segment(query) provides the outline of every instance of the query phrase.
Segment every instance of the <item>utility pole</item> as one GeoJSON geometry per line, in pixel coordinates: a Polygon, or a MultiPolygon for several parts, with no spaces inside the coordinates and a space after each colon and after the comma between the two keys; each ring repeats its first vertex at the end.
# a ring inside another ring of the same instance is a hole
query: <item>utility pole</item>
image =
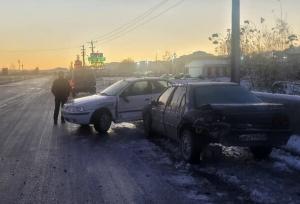
{"type": "Polygon", "coordinates": [[[98,42],[96,41],[91,40],[91,41],[87,43],[90,43],[91,47],[88,48],[91,48],[91,53],[94,53],[95,45],[94,44],[98,42]]]}
{"type": "Polygon", "coordinates": [[[240,37],[240,0],[232,0],[232,27],[231,46],[231,81],[236,83],[240,83],[240,76],[241,56],[240,37]]]}
{"type": "Polygon", "coordinates": [[[85,67],[85,58],[86,50],[84,45],[81,46],[81,51],[83,62],[83,67],[85,67]]]}
{"type": "Polygon", "coordinates": [[[21,63],[20,65],[21,61],[19,60],[18,60],[18,67],[20,72],[21,68],[21,63]]]}

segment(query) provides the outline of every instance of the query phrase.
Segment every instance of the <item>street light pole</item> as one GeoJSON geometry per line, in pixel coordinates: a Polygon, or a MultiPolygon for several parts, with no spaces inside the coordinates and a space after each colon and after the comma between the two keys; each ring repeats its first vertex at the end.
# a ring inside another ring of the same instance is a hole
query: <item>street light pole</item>
{"type": "Polygon", "coordinates": [[[240,37],[240,0],[232,0],[232,27],[231,46],[231,81],[236,83],[240,83],[240,74],[241,56],[240,37]]]}

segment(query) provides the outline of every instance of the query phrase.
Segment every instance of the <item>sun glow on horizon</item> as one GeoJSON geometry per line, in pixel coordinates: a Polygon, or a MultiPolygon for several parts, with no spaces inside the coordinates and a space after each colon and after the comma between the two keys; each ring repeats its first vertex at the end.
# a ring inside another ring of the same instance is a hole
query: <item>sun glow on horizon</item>
{"type": "MultiPolygon", "coordinates": [[[[18,60],[22,61],[24,68],[31,69],[37,67],[41,68],[68,67],[80,52],[80,46],[85,43],[87,55],[91,52],[87,42],[102,37],[96,44],[96,51],[103,52],[108,62],[120,61],[129,57],[136,61],[145,60],[155,60],[157,55],[160,59],[165,51],[175,52],[179,56],[197,51],[203,51],[214,54],[214,47],[208,39],[213,32],[222,33],[230,27],[231,17],[231,0],[212,0],[206,1],[188,0],[164,13],[156,19],[148,22],[129,32],[119,32],[126,29],[126,26],[122,28],[122,24],[131,28],[128,23],[134,19],[139,23],[138,15],[142,20],[141,14],[156,5],[160,5],[161,0],[154,0],[143,2],[132,0],[125,1],[118,0],[104,1],[88,0],[83,2],[78,0],[69,1],[47,0],[40,2],[33,0],[21,2],[17,0],[12,0],[8,2],[1,2],[0,15],[0,23],[2,27],[0,34],[0,66],[9,68],[18,67],[18,60]],[[115,30],[116,35],[108,34],[115,30]],[[105,39],[114,39],[107,43],[105,39]]],[[[242,0],[241,5],[241,21],[246,20],[259,21],[260,17],[264,17],[270,26],[280,11],[278,1],[274,0],[265,1],[253,0],[242,0]]],[[[286,13],[286,19],[295,33],[300,33],[300,28],[297,21],[297,17],[300,4],[299,0],[282,0],[283,8],[286,13]]],[[[148,16],[152,17],[173,5],[175,1],[170,1],[148,16]]],[[[140,24],[136,23],[132,28],[140,24]]]]}

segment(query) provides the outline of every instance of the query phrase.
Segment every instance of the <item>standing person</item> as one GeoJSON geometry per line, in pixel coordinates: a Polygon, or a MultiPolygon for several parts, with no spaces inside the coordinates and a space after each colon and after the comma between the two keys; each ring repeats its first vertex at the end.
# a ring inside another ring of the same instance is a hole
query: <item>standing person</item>
{"type": "MultiPolygon", "coordinates": [[[[58,78],[54,81],[51,90],[52,92],[55,97],[55,101],[54,120],[54,125],[57,125],[58,117],[60,109],[60,107],[64,107],[62,106],[67,102],[71,89],[70,85],[67,79],[64,78],[64,74],[61,70],[58,74],[58,78]]],[[[63,116],[61,116],[61,123],[65,123],[63,116]]]]}

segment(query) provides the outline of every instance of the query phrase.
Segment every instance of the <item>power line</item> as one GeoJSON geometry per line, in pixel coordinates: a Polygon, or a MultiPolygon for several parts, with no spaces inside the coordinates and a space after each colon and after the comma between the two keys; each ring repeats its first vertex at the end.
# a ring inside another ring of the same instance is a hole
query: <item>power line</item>
{"type": "Polygon", "coordinates": [[[131,32],[131,30],[135,30],[136,28],[149,22],[162,15],[168,11],[172,9],[182,3],[183,3],[184,0],[183,0],[174,4],[161,12],[157,15],[154,16],[147,19],[148,16],[140,22],[138,22],[134,24],[130,27],[124,28],[124,29],[119,31],[115,33],[110,36],[102,38],[97,38],[97,40],[102,41],[110,40],[110,39],[115,37],[118,36],[123,33],[127,33],[127,31],[131,32]]]}
{"type": "Polygon", "coordinates": [[[126,23],[116,28],[109,32],[98,37],[95,38],[97,39],[101,39],[114,34],[115,32],[119,32],[125,28],[125,29],[136,24],[140,21],[144,19],[150,15],[158,9],[169,1],[170,0],[164,0],[162,1],[153,7],[147,10],[142,14],[138,16],[126,23]]]}
{"type": "Polygon", "coordinates": [[[123,32],[116,36],[111,36],[111,37],[100,40],[97,41],[103,44],[110,42],[114,40],[122,37],[126,34],[131,32],[148,23],[156,19],[166,13],[172,9],[173,9],[183,3],[186,0],[182,0],[174,4],[161,12],[151,18],[146,20],[135,26],[130,29],[129,29],[124,32],[123,32]]]}

